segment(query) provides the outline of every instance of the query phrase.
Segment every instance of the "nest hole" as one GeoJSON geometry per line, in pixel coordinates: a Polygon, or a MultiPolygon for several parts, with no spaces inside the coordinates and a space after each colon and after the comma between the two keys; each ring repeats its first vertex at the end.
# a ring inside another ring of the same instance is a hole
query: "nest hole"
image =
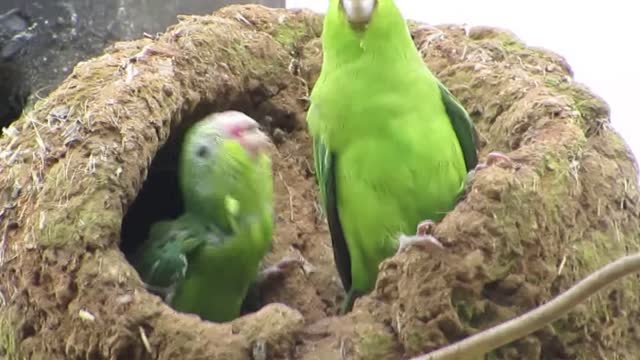
{"type": "MultiPolygon", "coordinates": [[[[212,103],[200,104],[191,112],[183,116],[179,125],[172,127],[169,137],[164,145],[158,150],[151,163],[142,187],[134,200],[128,208],[122,222],[121,229],[120,249],[127,260],[131,263],[137,251],[147,238],[151,225],[157,221],[177,218],[184,210],[182,195],[179,187],[178,170],[179,156],[186,131],[197,122],[209,114],[229,110],[241,111],[258,121],[265,132],[276,142],[275,137],[283,132],[290,132],[296,127],[292,125],[293,116],[290,112],[269,103],[262,103],[256,107],[250,96],[225,104],[218,104],[212,103]]],[[[258,289],[251,289],[242,308],[242,315],[259,310],[263,306],[258,289]]]]}

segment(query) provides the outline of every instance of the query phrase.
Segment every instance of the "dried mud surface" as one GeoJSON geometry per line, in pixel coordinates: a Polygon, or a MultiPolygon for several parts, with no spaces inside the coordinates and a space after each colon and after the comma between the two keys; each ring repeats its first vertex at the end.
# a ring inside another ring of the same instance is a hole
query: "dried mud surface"
{"type": "MultiPolygon", "coordinates": [[[[483,155],[494,150],[506,152],[518,163],[516,168],[491,167],[478,173],[464,200],[437,226],[437,236],[446,244],[448,255],[440,260],[413,250],[384,261],[375,291],[357,301],[352,314],[335,318],[336,307],[344,296],[335,271],[326,226],[318,211],[309,144],[304,118],[308,93],[319,71],[321,17],[308,12],[269,9],[259,6],[231,6],[209,16],[186,17],[155,39],[117,43],[101,56],[78,65],[62,85],[15,123],[0,140],[0,356],[10,359],[205,359],[400,359],[432,350],[510,318],[548,300],[600,266],[638,248],[638,195],[635,164],[624,142],[609,128],[609,109],[603,101],[573,81],[570,67],[561,57],[543,50],[528,48],[508,32],[496,29],[410,24],[415,41],[431,69],[467,107],[480,129],[483,155]],[[171,211],[171,206],[132,214],[145,196],[163,196],[169,205],[172,193],[152,190],[154,182],[161,189],[175,165],[175,149],[185,128],[209,111],[243,110],[267,127],[278,146],[273,158],[277,217],[273,251],[264,259],[267,265],[289,255],[305,258],[305,266],[262,293],[263,308],[228,324],[209,324],[192,315],[177,313],[146,292],[119,247],[122,229],[122,250],[132,247],[150,221],[171,211]]],[[[637,316],[639,307],[637,277],[616,283],[564,318],[526,338],[492,352],[491,359],[633,359],[638,350],[637,316]]]]}

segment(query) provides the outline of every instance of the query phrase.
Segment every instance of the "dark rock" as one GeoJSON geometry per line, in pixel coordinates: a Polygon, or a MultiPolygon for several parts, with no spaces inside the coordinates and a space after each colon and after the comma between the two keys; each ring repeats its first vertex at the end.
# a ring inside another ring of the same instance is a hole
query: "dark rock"
{"type": "Polygon", "coordinates": [[[20,113],[26,96],[30,94],[30,89],[38,89],[38,96],[45,96],[59,84],[71,71],[76,63],[98,55],[103,49],[115,41],[141,38],[144,32],[154,34],[177,22],[176,16],[180,14],[208,14],[223,6],[234,4],[258,3],[274,7],[284,7],[285,0],[242,1],[180,0],[106,0],[102,1],[84,0],[57,1],[53,0],[2,0],[0,4],[0,82],[0,128],[14,120],[20,113]]]}

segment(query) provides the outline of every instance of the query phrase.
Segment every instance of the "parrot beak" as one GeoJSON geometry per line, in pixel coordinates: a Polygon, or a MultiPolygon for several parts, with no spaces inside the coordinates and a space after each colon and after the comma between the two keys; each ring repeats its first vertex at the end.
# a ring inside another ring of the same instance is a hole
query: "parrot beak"
{"type": "Polygon", "coordinates": [[[221,113],[216,113],[213,118],[224,131],[224,135],[235,140],[254,158],[259,154],[267,151],[267,149],[274,146],[269,137],[260,128],[258,122],[240,111],[229,110],[221,113]]]}
{"type": "Polygon", "coordinates": [[[254,158],[259,154],[265,152],[273,146],[271,139],[262,131],[257,128],[244,133],[241,138],[240,142],[254,158]]]}
{"type": "Polygon", "coordinates": [[[366,25],[370,20],[377,4],[377,0],[342,0],[341,4],[346,14],[348,20],[351,24],[359,26],[366,25]]]}

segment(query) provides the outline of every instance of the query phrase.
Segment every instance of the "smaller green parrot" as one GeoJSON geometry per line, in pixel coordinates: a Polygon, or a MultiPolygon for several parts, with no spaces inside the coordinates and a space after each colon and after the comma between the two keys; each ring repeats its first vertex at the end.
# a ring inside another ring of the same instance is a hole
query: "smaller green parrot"
{"type": "Polygon", "coordinates": [[[151,226],[148,237],[138,251],[134,264],[147,288],[163,297],[164,301],[178,311],[196,314],[206,320],[217,322],[231,321],[240,315],[242,303],[251,287],[279,275],[299,264],[299,260],[286,259],[259,273],[260,262],[271,247],[273,224],[273,185],[271,160],[266,150],[272,145],[267,135],[260,131],[258,123],[243,113],[235,111],[210,114],[187,130],[181,151],[178,177],[184,203],[184,213],[176,219],[160,221],[151,226]]]}

